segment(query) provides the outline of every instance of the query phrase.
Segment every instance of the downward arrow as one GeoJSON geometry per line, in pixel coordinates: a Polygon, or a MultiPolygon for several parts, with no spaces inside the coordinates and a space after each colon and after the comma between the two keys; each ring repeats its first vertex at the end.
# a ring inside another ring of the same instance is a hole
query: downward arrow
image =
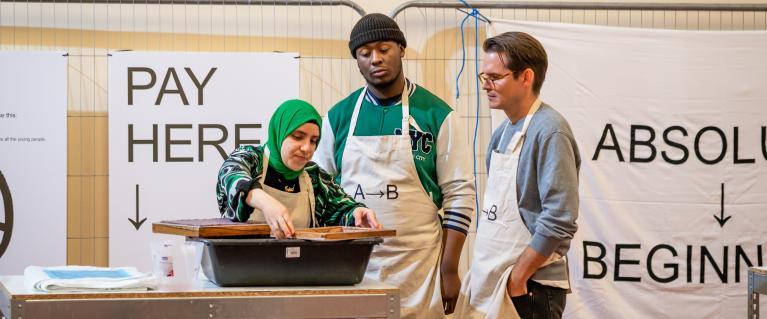
{"type": "Polygon", "coordinates": [[[725,217],[724,214],[724,183],[722,183],[721,186],[721,190],[720,211],[720,216],[713,215],[720,225],[723,229],[724,224],[733,216],[729,216],[725,217]]]}
{"type": "Polygon", "coordinates": [[[139,186],[140,185],[136,184],[136,218],[135,220],[128,218],[128,220],[132,223],[134,227],[135,227],[137,231],[146,220],[146,218],[144,218],[139,220],[139,186]]]}

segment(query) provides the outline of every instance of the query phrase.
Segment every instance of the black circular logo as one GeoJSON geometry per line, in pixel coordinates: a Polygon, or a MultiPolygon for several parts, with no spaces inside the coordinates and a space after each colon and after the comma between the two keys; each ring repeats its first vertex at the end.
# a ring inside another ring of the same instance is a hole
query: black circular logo
{"type": "Polygon", "coordinates": [[[0,230],[2,233],[2,240],[0,243],[0,258],[4,254],[8,247],[11,239],[13,224],[13,206],[11,194],[7,181],[0,170],[0,194],[2,198],[4,209],[3,209],[5,218],[3,222],[0,222],[0,230]]]}

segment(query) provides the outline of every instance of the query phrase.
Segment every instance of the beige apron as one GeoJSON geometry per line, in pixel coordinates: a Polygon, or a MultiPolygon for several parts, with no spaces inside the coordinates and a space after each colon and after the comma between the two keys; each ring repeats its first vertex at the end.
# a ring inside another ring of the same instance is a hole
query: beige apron
{"type": "MultiPolygon", "coordinates": [[[[494,151],[488,171],[489,175],[482,205],[483,213],[479,219],[474,251],[470,270],[463,282],[459,298],[457,302],[455,318],[519,318],[506,289],[510,273],[532,237],[520,214],[517,199],[517,189],[516,176],[520,153],[530,121],[540,105],[540,101],[536,100],[524,120],[524,124],[520,131],[515,133],[507,147],[503,152],[494,151]]],[[[559,258],[550,258],[543,266],[555,261],[559,258]]],[[[500,140],[502,141],[506,131],[506,126],[500,140]]]]}
{"type": "Polygon", "coordinates": [[[368,136],[354,136],[359,111],[368,88],[362,90],[357,100],[352,116],[342,160],[341,185],[349,195],[364,193],[364,197],[359,195],[354,199],[362,202],[376,212],[378,219],[384,227],[397,229],[397,238],[389,238],[375,248],[365,276],[400,287],[401,318],[432,318],[444,316],[440,287],[439,263],[440,259],[442,231],[437,208],[423,187],[417,173],[411,147],[411,139],[409,133],[409,90],[407,84],[402,96],[402,135],[368,136]]]}
{"type": "MultiPolygon", "coordinates": [[[[269,161],[269,151],[267,147],[263,147],[262,171],[259,180],[263,191],[274,198],[285,206],[290,214],[292,223],[295,229],[312,227],[317,225],[313,214],[314,210],[315,198],[311,180],[307,172],[303,171],[299,176],[299,183],[300,191],[297,193],[292,193],[270,187],[264,183],[266,175],[266,171],[269,161]]],[[[266,223],[265,217],[262,211],[255,207],[253,212],[249,217],[248,222],[261,223],[266,223]]]]}

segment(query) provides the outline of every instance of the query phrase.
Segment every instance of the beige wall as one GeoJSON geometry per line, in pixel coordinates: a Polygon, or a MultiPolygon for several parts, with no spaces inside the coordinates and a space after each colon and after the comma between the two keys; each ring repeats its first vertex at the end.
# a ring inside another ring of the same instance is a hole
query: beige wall
{"type": "MultiPolygon", "coordinates": [[[[107,52],[111,50],[190,51],[291,51],[301,53],[300,95],[325,113],[330,106],[362,83],[354,61],[350,59],[346,43],[349,31],[359,15],[347,8],[228,6],[133,5],[8,3],[0,1],[0,50],[63,50],[69,52],[68,85],[68,148],[67,263],[106,266],[108,261],[108,221],[107,52]]],[[[425,86],[452,105],[464,120],[468,138],[472,141],[475,121],[479,122],[477,150],[479,190],[481,195],[485,182],[484,151],[490,131],[490,119],[484,106],[476,117],[473,56],[474,29],[466,29],[467,63],[460,84],[462,97],[455,99],[455,78],[461,63],[459,24],[464,15],[453,9],[408,9],[396,18],[409,38],[405,66],[408,77],[425,86]]],[[[483,10],[484,15],[512,19],[552,21],[649,28],[694,29],[752,29],[767,30],[766,12],[682,12],[582,10],[483,10]]],[[[402,1],[365,0],[357,2],[369,12],[388,13],[402,1]]]]}

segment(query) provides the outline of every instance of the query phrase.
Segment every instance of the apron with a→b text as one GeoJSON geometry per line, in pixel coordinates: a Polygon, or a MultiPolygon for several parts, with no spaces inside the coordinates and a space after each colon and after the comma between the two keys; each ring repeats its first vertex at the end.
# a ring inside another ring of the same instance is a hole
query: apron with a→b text
{"type": "Polygon", "coordinates": [[[432,318],[444,316],[440,288],[439,264],[440,260],[442,231],[437,208],[421,184],[414,162],[409,133],[409,90],[406,84],[402,97],[402,135],[354,136],[358,116],[367,88],[361,90],[353,112],[342,160],[341,185],[348,194],[364,193],[362,202],[376,212],[378,220],[384,227],[396,229],[397,236],[386,240],[374,249],[366,273],[367,277],[397,286],[400,290],[401,318],[432,318]]]}
{"type": "MultiPolygon", "coordinates": [[[[304,170],[299,176],[299,185],[300,191],[297,193],[293,193],[271,187],[264,183],[270,154],[268,148],[264,146],[263,150],[262,171],[259,180],[263,191],[274,198],[285,206],[291,217],[291,221],[295,229],[312,227],[316,226],[314,215],[314,210],[315,198],[310,176],[304,170]]],[[[248,219],[249,222],[264,223],[266,222],[263,212],[255,207],[253,212],[248,219]]]]}
{"type": "MultiPolygon", "coordinates": [[[[463,282],[460,296],[457,302],[455,318],[519,318],[506,289],[510,273],[532,237],[521,216],[517,199],[517,171],[521,149],[525,138],[528,126],[534,114],[541,105],[540,100],[536,100],[525,118],[521,130],[514,135],[504,151],[494,150],[488,170],[489,176],[483,200],[483,213],[480,218],[470,270],[463,282]]],[[[559,258],[550,258],[541,267],[548,265],[559,258]]],[[[499,142],[503,140],[508,126],[506,126],[499,142]]]]}

